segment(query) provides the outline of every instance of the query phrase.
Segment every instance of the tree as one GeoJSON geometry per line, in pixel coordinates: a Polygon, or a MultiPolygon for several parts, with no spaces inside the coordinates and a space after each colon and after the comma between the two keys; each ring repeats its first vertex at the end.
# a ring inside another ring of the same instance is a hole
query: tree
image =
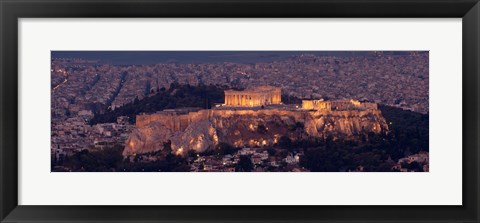
{"type": "Polygon", "coordinates": [[[163,150],[164,150],[166,154],[170,154],[172,151],[171,145],[171,141],[169,140],[167,140],[167,141],[163,143],[163,148],[164,146],[163,150]]]}
{"type": "Polygon", "coordinates": [[[292,142],[290,138],[286,136],[281,136],[278,142],[278,145],[283,149],[291,150],[292,144],[292,142]]]}
{"type": "Polygon", "coordinates": [[[267,129],[265,125],[261,124],[259,124],[257,128],[257,132],[261,134],[266,134],[268,130],[267,129]]]}
{"type": "Polygon", "coordinates": [[[194,158],[198,155],[197,154],[194,150],[188,150],[187,154],[188,156],[189,157],[194,158]]]}
{"type": "Polygon", "coordinates": [[[57,166],[57,157],[56,153],[51,153],[51,171],[56,164],[57,166]]]}
{"type": "Polygon", "coordinates": [[[237,173],[238,172],[250,172],[254,169],[254,165],[251,160],[249,156],[243,155],[241,155],[239,160],[235,169],[237,173]]]}
{"type": "Polygon", "coordinates": [[[96,152],[92,153],[102,166],[103,166],[108,170],[115,170],[118,165],[122,162],[123,158],[122,151],[123,151],[123,147],[119,145],[117,145],[111,148],[106,148],[103,150],[96,152]]]}
{"type": "Polygon", "coordinates": [[[336,153],[334,149],[320,148],[316,148],[306,152],[305,155],[300,157],[300,166],[308,169],[313,172],[337,172],[344,164],[342,159],[339,153],[336,153]]]}
{"type": "Polygon", "coordinates": [[[301,139],[304,131],[304,123],[300,122],[296,122],[294,126],[294,130],[297,134],[297,141],[301,139]]]}
{"type": "Polygon", "coordinates": [[[401,163],[402,168],[408,168],[406,169],[411,170],[417,172],[423,172],[423,166],[419,163],[415,161],[414,161],[410,163],[405,162],[401,163]]]}
{"type": "Polygon", "coordinates": [[[267,148],[267,151],[270,156],[274,156],[276,153],[276,149],[271,147],[267,148]]]}
{"type": "Polygon", "coordinates": [[[236,150],[233,146],[227,143],[223,142],[219,142],[215,147],[215,152],[216,150],[218,154],[224,155],[232,154],[237,151],[236,150]]]}

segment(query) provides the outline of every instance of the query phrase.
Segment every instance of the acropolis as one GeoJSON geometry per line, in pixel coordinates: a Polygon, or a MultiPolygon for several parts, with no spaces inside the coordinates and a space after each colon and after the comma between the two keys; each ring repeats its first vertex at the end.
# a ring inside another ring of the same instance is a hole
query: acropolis
{"type": "Polygon", "coordinates": [[[332,135],[350,138],[369,132],[379,133],[389,131],[385,120],[378,109],[376,103],[362,102],[355,100],[303,100],[301,105],[289,104],[281,104],[281,89],[276,87],[262,86],[242,91],[230,90],[225,90],[225,103],[220,106],[209,109],[194,108],[172,109],[160,111],[154,114],[144,114],[136,116],[136,129],[130,136],[124,151],[124,155],[149,152],[156,150],[166,141],[170,140],[172,149],[178,153],[184,153],[189,150],[201,152],[213,147],[219,142],[225,142],[238,147],[249,146],[272,145],[278,141],[279,136],[290,134],[288,126],[299,122],[304,124],[304,130],[308,137],[321,138],[332,135]],[[260,125],[264,125],[269,129],[267,134],[261,134],[253,130],[260,125]]]}

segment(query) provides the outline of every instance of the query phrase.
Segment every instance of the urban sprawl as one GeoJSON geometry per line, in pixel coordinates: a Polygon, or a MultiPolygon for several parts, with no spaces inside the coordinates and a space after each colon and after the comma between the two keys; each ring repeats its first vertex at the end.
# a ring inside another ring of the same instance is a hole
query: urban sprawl
{"type": "MultiPolygon", "coordinates": [[[[168,89],[172,83],[195,85],[217,85],[229,89],[249,89],[261,86],[272,86],[280,88],[282,93],[301,99],[314,99],[325,98],[338,100],[349,99],[387,105],[426,114],[429,110],[428,93],[429,70],[428,53],[413,52],[405,55],[385,55],[379,52],[373,55],[357,56],[319,56],[304,54],[273,62],[243,63],[224,62],[212,63],[165,63],[146,65],[115,65],[78,58],[52,58],[51,65],[51,150],[55,156],[68,156],[81,150],[96,150],[115,145],[124,146],[135,125],[130,122],[128,118],[123,116],[117,118],[116,122],[90,125],[89,120],[93,119],[95,109],[102,107],[114,110],[135,100],[140,100],[163,88],[168,89]]],[[[235,171],[234,165],[240,160],[241,156],[248,155],[259,169],[255,171],[264,171],[269,168],[280,168],[284,171],[305,171],[298,165],[300,154],[287,154],[281,158],[271,154],[264,148],[255,148],[243,147],[235,153],[219,157],[214,154],[203,156],[197,155],[191,159],[191,171],[235,171]]],[[[428,153],[419,153],[404,158],[401,162],[411,162],[428,163],[428,153]]],[[[155,159],[155,157],[146,155],[144,159],[155,159]]]]}

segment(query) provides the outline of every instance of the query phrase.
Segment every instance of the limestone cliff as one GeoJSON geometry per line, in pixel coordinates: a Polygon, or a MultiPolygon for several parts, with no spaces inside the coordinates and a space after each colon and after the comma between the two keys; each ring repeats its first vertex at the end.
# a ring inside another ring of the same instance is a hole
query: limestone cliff
{"type": "Polygon", "coordinates": [[[124,155],[127,154],[142,153],[154,151],[158,150],[163,147],[163,143],[168,140],[172,136],[173,132],[163,124],[154,122],[139,128],[134,129],[130,135],[127,141],[125,149],[123,153],[124,155]]]}
{"type": "Polygon", "coordinates": [[[163,112],[155,114],[138,116],[136,128],[130,135],[124,151],[124,156],[155,151],[163,149],[163,143],[169,140],[172,142],[172,150],[178,154],[184,154],[189,150],[201,152],[211,149],[219,142],[225,142],[237,146],[256,146],[271,145],[277,142],[281,136],[287,136],[294,140],[306,138],[324,138],[328,136],[339,138],[355,139],[363,134],[388,132],[388,126],[384,118],[379,110],[323,111],[290,110],[270,109],[247,110],[200,110],[181,114],[173,112],[163,112]]]}

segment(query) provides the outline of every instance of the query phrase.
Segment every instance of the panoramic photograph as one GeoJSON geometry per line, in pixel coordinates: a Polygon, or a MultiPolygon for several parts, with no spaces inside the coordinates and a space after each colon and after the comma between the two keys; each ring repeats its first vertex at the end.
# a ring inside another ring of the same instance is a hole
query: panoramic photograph
{"type": "Polygon", "coordinates": [[[51,51],[51,172],[429,172],[429,51],[51,51]]]}

